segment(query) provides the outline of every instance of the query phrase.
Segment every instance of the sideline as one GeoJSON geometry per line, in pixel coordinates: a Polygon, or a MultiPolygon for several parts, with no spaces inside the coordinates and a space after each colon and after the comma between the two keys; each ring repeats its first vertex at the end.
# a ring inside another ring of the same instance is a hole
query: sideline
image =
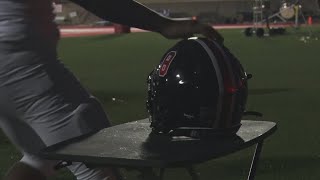
{"type": "MultiPolygon", "coordinates": [[[[79,26],[63,26],[59,27],[61,35],[62,38],[69,37],[89,36],[101,35],[106,34],[113,34],[114,32],[114,28],[113,26],[101,27],[80,26],[79,26]]],[[[254,26],[251,24],[234,24],[232,25],[214,25],[213,27],[216,29],[242,29],[254,26]]],[[[147,32],[147,31],[136,28],[131,28],[131,32],[135,32],[133,33],[140,32],[147,32]]],[[[293,24],[278,24],[275,26],[288,27],[292,25],[293,24]]]]}

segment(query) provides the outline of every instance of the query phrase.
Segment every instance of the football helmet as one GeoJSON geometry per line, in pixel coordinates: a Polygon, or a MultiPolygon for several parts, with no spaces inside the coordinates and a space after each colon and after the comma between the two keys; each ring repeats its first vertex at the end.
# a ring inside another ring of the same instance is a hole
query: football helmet
{"type": "Polygon", "coordinates": [[[147,102],[146,103],[152,130],[154,133],[166,134],[170,133],[191,136],[195,133],[223,133],[233,134],[237,132],[241,125],[241,118],[245,109],[248,91],[247,79],[247,75],[239,61],[226,47],[205,38],[192,37],[178,42],[164,54],[159,65],[150,73],[147,80],[148,92],[147,102]]]}

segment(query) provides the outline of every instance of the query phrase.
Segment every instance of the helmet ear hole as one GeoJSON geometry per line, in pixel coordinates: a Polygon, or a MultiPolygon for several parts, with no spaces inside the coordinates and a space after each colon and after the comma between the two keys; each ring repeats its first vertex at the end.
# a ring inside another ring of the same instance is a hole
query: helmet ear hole
{"type": "MultiPolygon", "coordinates": [[[[200,130],[199,134],[215,134],[215,132],[224,133],[235,133],[241,125],[240,121],[245,110],[247,95],[247,80],[251,76],[246,74],[242,66],[238,60],[227,48],[205,38],[191,38],[193,39],[183,40],[179,42],[167,51],[163,56],[160,62],[150,74],[147,81],[148,91],[147,109],[150,115],[150,118],[152,131],[158,134],[167,134],[179,130],[179,132],[197,132],[200,130]]],[[[190,137],[190,133],[184,134],[190,137]]]]}

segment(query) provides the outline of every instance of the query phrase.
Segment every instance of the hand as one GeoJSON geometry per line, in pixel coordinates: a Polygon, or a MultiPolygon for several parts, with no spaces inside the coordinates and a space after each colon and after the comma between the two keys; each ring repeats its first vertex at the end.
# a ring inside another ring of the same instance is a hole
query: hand
{"type": "Polygon", "coordinates": [[[199,21],[191,20],[177,20],[173,19],[171,22],[165,25],[164,26],[160,32],[163,36],[169,39],[184,38],[186,38],[194,36],[194,34],[200,34],[207,38],[215,41],[221,44],[223,44],[224,38],[211,26],[207,24],[203,24],[198,22],[199,21]]]}

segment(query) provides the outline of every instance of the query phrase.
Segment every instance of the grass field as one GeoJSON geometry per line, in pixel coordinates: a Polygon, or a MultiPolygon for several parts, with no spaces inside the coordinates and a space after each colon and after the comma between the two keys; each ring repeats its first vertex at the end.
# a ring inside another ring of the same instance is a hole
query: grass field
{"type": "MultiPolygon", "coordinates": [[[[255,37],[248,38],[243,36],[240,30],[220,30],[225,38],[225,43],[240,60],[248,72],[254,74],[249,83],[249,91],[248,110],[261,111],[264,115],[263,119],[278,122],[278,131],[265,142],[261,160],[258,170],[256,180],[320,180],[320,135],[319,131],[320,121],[319,115],[320,109],[320,40],[316,40],[312,37],[305,43],[299,39],[307,34],[305,29],[297,31],[290,30],[287,35],[275,37],[268,37],[260,39],[255,37]]],[[[95,95],[100,99],[114,124],[118,124],[147,117],[145,108],[146,86],[146,76],[159,61],[164,52],[177,41],[167,40],[154,33],[134,33],[125,35],[108,35],[91,37],[62,39],[59,48],[60,56],[62,60],[77,76],[84,85],[95,95]]],[[[229,156],[207,162],[197,166],[202,179],[216,179],[233,180],[246,179],[247,173],[254,148],[250,148],[229,156]]],[[[2,134],[0,134],[0,178],[10,165],[20,158],[19,154],[2,134]]],[[[180,169],[173,169],[166,172],[165,179],[191,179],[180,169]]],[[[65,171],[51,180],[63,180],[72,179],[71,175],[65,171]]],[[[320,28],[316,27],[312,29],[315,36],[320,37],[320,28]]],[[[131,179],[135,179],[135,171],[127,174],[131,179]]]]}

